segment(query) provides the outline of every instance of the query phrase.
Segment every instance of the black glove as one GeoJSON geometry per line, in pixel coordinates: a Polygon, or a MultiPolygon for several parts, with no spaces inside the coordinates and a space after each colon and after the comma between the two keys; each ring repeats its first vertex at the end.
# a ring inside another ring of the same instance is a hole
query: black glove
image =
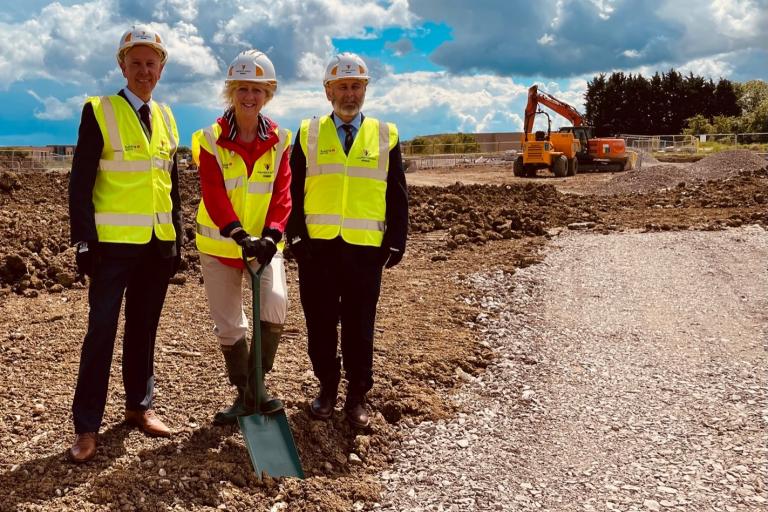
{"type": "Polygon", "coordinates": [[[100,261],[98,242],[96,241],[82,241],[77,243],[76,252],[76,264],[78,272],[82,275],[92,277],[100,261]]]}
{"type": "Polygon", "coordinates": [[[257,240],[256,245],[258,246],[256,259],[263,266],[269,265],[271,261],[277,250],[275,242],[271,238],[267,237],[263,237],[257,240]]]}
{"type": "Polygon", "coordinates": [[[246,257],[251,258],[256,258],[261,265],[268,265],[276,252],[276,244],[269,237],[259,238],[249,235],[245,230],[239,230],[230,236],[241,246],[246,257]]]}
{"type": "Polygon", "coordinates": [[[399,263],[402,259],[403,255],[403,251],[392,247],[381,247],[382,263],[383,266],[388,269],[393,267],[399,263]]]}
{"type": "Polygon", "coordinates": [[[303,264],[308,262],[312,260],[312,255],[309,241],[296,241],[298,242],[293,242],[290,246],[291,253],[299,264],[303,264]]]}
{"type": "Polygon", "coordinates": [[[245,230],[239,230],[230,236],[243,248],[244,255],[249,258],[254,258],[258,256],[260,249],[258,243],[259,239],[250,235],[245,230]]]}

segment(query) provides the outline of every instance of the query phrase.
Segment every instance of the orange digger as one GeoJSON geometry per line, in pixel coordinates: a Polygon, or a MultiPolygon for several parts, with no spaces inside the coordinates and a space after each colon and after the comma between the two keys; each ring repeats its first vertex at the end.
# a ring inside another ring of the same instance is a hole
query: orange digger
{"type": "Polygon", "coordinates": [[[615,169],[623,171],[639,167],[640,162],[638,153],[627,149],[625,140],[620,138],[594,138],[592,127],[584,125],[583,116],[573,107],[544,92],[538,90],[537,84],[529,87],[522,139],[522,155],[518,156],[513,165],[514,176],[536,176],[537,169],[549,169],[557,177],[574,176],[580,169],[611,165],[615,169]],[[551,119],[547,113],[539,108],[540,103],[569,120],[574,126],[563,127],[557,132],[551,133],[551,119]],[[549,122],[547,131],[532,132],[534,121],[536,114],[544,114],[549,122]]]}

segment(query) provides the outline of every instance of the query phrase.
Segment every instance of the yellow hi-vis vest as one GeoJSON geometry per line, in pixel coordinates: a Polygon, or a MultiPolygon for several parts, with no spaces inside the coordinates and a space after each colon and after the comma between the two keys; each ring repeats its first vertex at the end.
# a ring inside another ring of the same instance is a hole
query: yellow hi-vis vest
{"type": "Polygon", "coordinates": [[[172,165],[178,142],[178,131],[170,107],[151,101],[153,131],[149,141],[131,104],[122,96],[89,97],[86,101],[92,105],[104,142],[92,196],[95,212],[95,221],[99,242],[142,244],[149,242],[153,232],[159,240],[175,241],[176,233],[172,222],[171,175],[172,165]]]}
{"type": "MultiPolygon", "coordinates": [[[[261,235],[271,199],[274,183],[283,154],[291,142],[291,131],[283,129],[277,130],[278,143],[260,157],[255,163],[249,178],[246,165],[241,156],[216,144],[222,128],[215,122],[212,126],[195,132],[192,137],[192,156],[198,167],[201,147],[215,157],[223,176],[226,191],[233,208],[245,231],[255,236],[261,235]]],[[[232,238],[221,235],[219,227],[213,222],[205,207],[204,200],[200,200],[196,221],[196,244],[199,251],[210,255],[229,258],[242,258],[241,247],[232,238]]],[[[277,244],[279,250],[284,249],[284,241],[277,244]]]]}
{"type": "Polygon", "coordinates": [[[363,121],[347,156],[344,152],[333,120],[329,115],[318,118],[303,120],[300,129],[300,144],[306,156],[307,166],[304,190],[304,215],[310,238],[319,239],[332,239],[340,235],[347,243],[365,246],[381,246],[385,229],[387,177],[390,151],[399,140],[396,125],[367,117],[363,121]]]}

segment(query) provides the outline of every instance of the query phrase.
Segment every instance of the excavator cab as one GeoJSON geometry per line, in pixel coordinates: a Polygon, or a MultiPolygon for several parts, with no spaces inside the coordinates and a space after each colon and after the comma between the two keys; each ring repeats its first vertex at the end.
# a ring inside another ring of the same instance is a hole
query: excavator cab
{"type": "Polygon", "coordinates": [[[572,133],[574,137],[580,142],[580,149],[577,155],[579,161],[584,162],[589,160],[589,140],[593,138],[593,128],[589,126],[566,126],[559,129],[559,133],[572,133]]]}

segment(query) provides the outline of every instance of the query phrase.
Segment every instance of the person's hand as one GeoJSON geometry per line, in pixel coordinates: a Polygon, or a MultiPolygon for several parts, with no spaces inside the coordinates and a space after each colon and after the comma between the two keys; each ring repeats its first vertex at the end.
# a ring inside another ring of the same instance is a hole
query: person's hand
{"type": "Polygon", "coordinates": [[[295,241],[290,246],[291,253],[299,264],[303,264],[311,260],[312,256],[310,246],[308,241],[295,241]]]}
{"type": "Polygon", "coordinates": [[[257,243],[259,239],[251,235],[244,230],[241,229],[231,234],[231,238],[239,245],[243,248],[244,255],[249,258],[254,258],[258,256],[258,250],[257,243]]]}
{"type": "Polygon", "coordinates": [[[100,260],[98,242],[96,241],[80,241],[76,247],[76,264],[78,272],[81,274],[92,278],[100,260]]]}
{"type": "Polygon", "coordinates": [[[393,267],[399,263],[402,259],[403,255],[403,251],[400,250],[393,247],[381,247],[382,265],[388,269],[393,267]]]}
{"type": "Polygon", "coordinates": [[[269,265],[271,261],[277,250],[275,242],[269,237],[263,237],[258,239],[256,245],[258,246],[256,259],[263,266],[269,265]]]}

